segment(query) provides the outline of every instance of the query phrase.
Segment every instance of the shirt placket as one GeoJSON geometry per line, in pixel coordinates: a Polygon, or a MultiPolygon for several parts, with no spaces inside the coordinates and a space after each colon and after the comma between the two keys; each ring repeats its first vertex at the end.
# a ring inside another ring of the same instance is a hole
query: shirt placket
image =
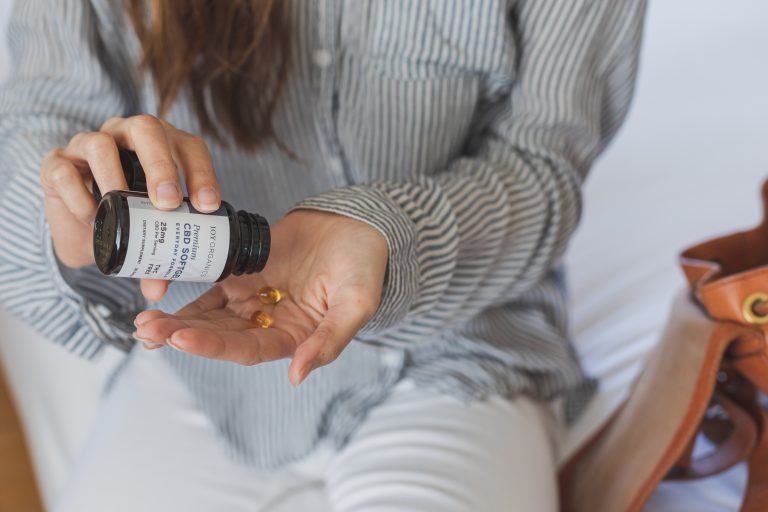
{"type": "Polygon", "coordinates": [[[337,124],[339,104],[339,85],[340,45],[341,7],[337,0],[320,0],[316,2],[317,10],[317,43],[312,51],[312,58],[317,96],[315,104],[317,122],[324,152],[327,171],[337,186],[343,186],[353,183],[338,136],[337,124]]]}

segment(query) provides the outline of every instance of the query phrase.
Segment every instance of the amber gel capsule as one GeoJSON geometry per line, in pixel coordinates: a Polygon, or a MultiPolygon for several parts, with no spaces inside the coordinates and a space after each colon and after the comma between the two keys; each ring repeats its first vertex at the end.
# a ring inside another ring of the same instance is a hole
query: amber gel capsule
{"type": "Polygon", "coordinates": [[[283,296],[282,292],[276,288],[270,287],[264,287],[259,289],[257,293],[259,300],[262,304],[269,305],[277,304],[282,300],[283,296]]]}
{"type": "Polygon", "coordinates": [[[93,245],[96,264],[102,273],[119,277],[144,278],[179,281],[216,282],[230,275],[248,274],[261,271],[266,264],[270,249],[270,230],[266,219],[256,214],[236,210],[223,200],[218,211],[208,214],[197,212],[186,197],[177,210],[165,211],[155,209],[146,193],[126,191],[110,191],[101,199],[94,222],[93,245]]]}
{"type": "Polygon", "coordinates": [[[272,326],[274,322],[273,318],[269,313],[262,311],[256,311],[251,317],[251,322],[255,324],[258,328],[268,328],[272,326]]]}

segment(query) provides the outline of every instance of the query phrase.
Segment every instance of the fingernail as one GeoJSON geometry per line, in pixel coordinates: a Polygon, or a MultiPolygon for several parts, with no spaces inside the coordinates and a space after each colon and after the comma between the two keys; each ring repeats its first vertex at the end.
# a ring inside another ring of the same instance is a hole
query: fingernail
{"type": "Polygon", "coordinates": [[[163,347],[164,345],[160,343],[144,343],[143,345],[146,350],[154,350],[163,347]]]}
{"type": "Polygon", "coordinates": [[[314,368],[315,364],[309,364],[304,367],[301,371],[299,375],[299,379],[296,385],[297,386],[299,386],[308,376],[314,368]]]}
{"type": "Polygon", "coordinates": [[[152,340],[143,338],[139,336],[138,336],[137,332],[133,332],[132,335],[135,340],[140,342],[143,343],[156,344],[158,343],[152,340]]]}
{"type": "Polygon", "coordinates": [[[178,351],[183,352],[184,352],[184,350],[172,342],[171,338],[167,338],[165,343],[169,346],[178,351]]]}
{"type": "Polygon", "coordinates": [[[198,201],[202,210],[208,212],[216,211],[219,207],[219,199],[218,195],[216,191],[213,187],[204,187],[198,191],[198,201]]]}
{"type": "Polygon", "coordinates": [[[174,209],[178,207],[180,203],[180,196],[178,186],[173,181],[166,181],[159,184],[156,190],[158,204],[160,207],[174,209]]]}

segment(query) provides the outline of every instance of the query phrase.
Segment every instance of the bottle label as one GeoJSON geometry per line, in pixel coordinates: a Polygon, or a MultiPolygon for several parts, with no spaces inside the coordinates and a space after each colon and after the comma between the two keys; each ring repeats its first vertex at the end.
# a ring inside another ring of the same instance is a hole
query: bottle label
{"type": "Polygon", "coordinates": [[[128,196],[130,225],[128,249],[123,265],[117,276],[124,277],[157,279],[177,281],[215,282],[221,275],[225,267],[229,251],[230,227],[227,211],[223,207],[214,213],[204,214],[197,211],[186,201],[175,211],[162,211],[155,208],[147,197],[128,196]]]}

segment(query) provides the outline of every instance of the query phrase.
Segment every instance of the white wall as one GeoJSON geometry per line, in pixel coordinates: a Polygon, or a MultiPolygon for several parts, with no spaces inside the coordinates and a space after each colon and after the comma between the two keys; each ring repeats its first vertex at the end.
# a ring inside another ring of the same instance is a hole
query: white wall
{"type": "MultiPolygon", "coordinates": [[[[585,188],[585,215],[571,247],[574,299],[590,294],[588,257],[600,262],[602,246],[595,239],[608,236],[608,226],[618,238],[611,250],[626,256],[627,263],[642,257],[644,245],[676,249],[704,237],[756,223],[761,212],[758,195],[759,183],[768,176],[768,92],[768,3],[764,0],[739,0],[725,4],[720,0],[662,0],[650,2],[637,93],[627,123],[591,173],[585,188]],[[718,212],[721,203],[736,204],[737,211],[718,212]],[[622,225],[635,225],[633,233],[623,233],[622,225]]],[[[679,280],[673,253],[666,255],[673,265],[663,273],[664,279],[679,280]]]]}

